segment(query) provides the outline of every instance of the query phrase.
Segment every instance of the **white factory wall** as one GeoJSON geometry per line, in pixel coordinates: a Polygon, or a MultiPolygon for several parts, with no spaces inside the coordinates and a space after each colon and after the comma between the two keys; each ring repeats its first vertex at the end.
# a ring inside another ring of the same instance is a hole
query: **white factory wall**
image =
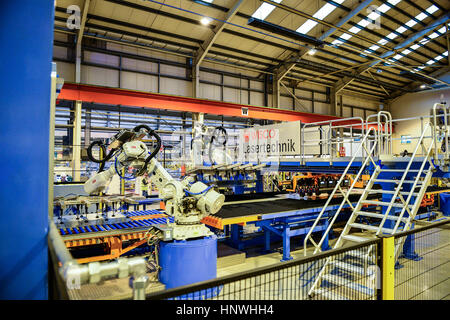
{"type": "MultiPolygon", "coordinates": [[[[441,90],[436,90],[425,92],[410,93],[400,97],[391,104],[390,111],[394,119],[405,119],[413,117],[428,116],[434,104],[441,102],[441,97],[443,97],[443,101],[450,102],[450,89],[445,89],[441,90]]],[[[411,120],[398,122],[395,126],[393,138],[396,139],[401,139],[402,136],[408,136],[415,137],[420,136],[422,130],[421,127],[421,120],[417,119],[418,120],[411,120]]],[[[411,144],[401,143],[401,140],[393,140],[393,149],[396,154],[408,149],[408,152],[412,152],[416,145],[416,140],[411,140],[411,144]]],[[[428,119],[423,119],[423,126],[428,122],[428,119]]]]}
{"type": "MultiPolygon", "coordinates": [[[[192,82],[184,80],[187,75],[186,69],[182,67],[153,62],[123,57],[121,62],[117,55],[108,54],[84,50],[84,62],[81,67],[81,82],[89,84],[184,96],[192,96],[192,82]],[[161,74],[171,76],[167,77],[161,76],[158,84],[158,67],[161,74]]],[[[204,71],[200,71],[200,80],[208,83],[200,83],[199,98],[260,106],[264,106],[264,83],[262,82],[245,79],[245,76],[252,77],[260,76],[257,72],[244,70],[209,62],[204,62],[201,67],[237,74],[242,74],[243,78],[238,78],[204,71]],[[221,83],[228,86],[222,88],[221,83]]],[[[324,114],[329,114],[329,105],[326,101],[326,88],[315,84],[304,83],[302,88],[296,88],[295,93],[300,103],[294,100],[287,92],[284,87],[280,87],[280,107],[284,109],[324,114]],[[312,102],[313,95],[316,101],[312,102]],[[310,90],[316,90],[314,94],[310,90]]],[[[186,57],[167,54],[108,42],[105,49],[118,53],[123,52],[144,57],[158,58],[179,63],[186,64],[186,57]]],[[[69,82],[75,82],[75,65],[70,60],[70,49],[55,44],[54,53],[59,75],[69,82]]],[[[345,96],[343,100],[344,105],[343,112],[343,117],[356,116],[364,116],[364,112],[361,108],[376,109],[379,103],[368,100],[349,98],[345,96]]],[[[55,41],[67,42],[67,35],[55,33],[55,41]]],[[[270,93],[267,100],[267,106],[272,107],[272,98],[270,93]]],[[[372,112],[367,110],[367,114],[372,112]]]]}

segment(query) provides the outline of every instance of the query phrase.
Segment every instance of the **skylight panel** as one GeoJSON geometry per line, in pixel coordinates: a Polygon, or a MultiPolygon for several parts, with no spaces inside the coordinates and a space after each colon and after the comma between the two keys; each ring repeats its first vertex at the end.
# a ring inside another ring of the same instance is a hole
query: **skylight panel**
{"type": "Polygon", "coordinates": [[[395,30],[397,31],[395,32],[402,33],[407,30],[405,27],[401,26],[395,30]]]}
{"type": "Polygon", "coordinates": [[[364,28],[370,24],[371,22],[367,20],[363,20],[365,19],[362,20],[359,22],[357,24],[364,28]]]}
{"type": "Polygon", "coordinates": [[[352,35],[345,33],[341,35],[340,38],[346,40],[350,39],[352,36],[352,35]]]}
{"type": "Polygon", "coordinates": [[[415,50],[421,46],[417,44],[414,44],[414,45],[410,47],[410,49],[415,50]]]}
{"type": "Polygon", "coordinates": [[[391,33],[388,35],[386,37],[392,40],[393,39],[397,37],[397,35],[396,34],[392,32],[393,33],[391,33]]]}
{"type": "Polygon", "coordinates": [[[313,15],[313,17],[318,19],[322,20],[333,11],[337,8],[334,5],[327,3],[319,10],[313,15]]]}
{"type": "Polygon", "coordinates": [[[374,11],[370,13],[367,17],[372,20],[375,20],[380,17],[380,14],[374,11]]]}
{"type": "Polygon", "coordinates": [[[378,11],[384,13],[388,11],[391,7],[385,4],[383,4],[377,8],[378,11]]]}
{"type": "Polygon", "coordinates": [[[448,56],[448,51],[447,51],[442,54],[444,56],[448,56]]]}
{"type": "Polygon", "coordinates": [[[407,55],[412,52],[411,50],[407,49],[406,49],[401,52],[403,55],[407,55]]]}
{"type": "MultiPolygon", "coordinates": [[[[384,13],[391,9],[391,7],[385,4],[382,4],[382,5],[378,7],[376,11],[372,11],[367,17],[367,19],[363,19],[358,22],[357,24],[363,28],[367,27],[370,24],[381,16],[379,12],[384,13]]],[[[354,33],[358,33],[361,29],[358,30],[357,27],[353,27],[348,31],[354,33]]],[[[389,0],[388,3],[395,5],[401,1],[402,0],[389,0]]],[[[377,42],[383,45],[388,42],[387,40],[383,39],[377,42]]],[[[396,35],[391,33],[391,35],[389,35],[392,39],[398,36],[396,35]]],[[[375,50],[379,48],[378,46],[373,50],[375,50]]]]}
{"type": "Polygon", "coordinates": [[[369,47],[369,49],[374,51],[378,49],[379,48],[381,48],[377,45],[371,45],[373,46],[369,47]]]}
{"type": "Polygon", "coordinates": [[[437,31],[442,34],[446,32],[446,27],[444,26],[442,27],[437,31]]]}
{"type": "Polygon", "coordinates": [[[428,37],[432,39],[433,39],[439,36],[439,34],[435,32],[431,34],[428,36],[428,37]]]}
{"type": "Polygon", "coordinates": [[[398,54],[393,57],[394,60],[398,60],[403,57],[402,55],[398,54]]]}
{"type": "Polygon", "coordinates": [[[202,0],[204,2],[211,3],[215,0],[202,0]]]}
{"type": "Polygon", "coordinates": [[[317,22],[309,19],[301,26],[296,30],[297,32],[305,34],[309,32],[312,28],[318,24],[317,22]]]}
{"type": "Polygon", "coordinates": [[[427,63],[426,61],[426,64],[429,65],[435,62],[434,61],[433,59],[431,61],[430,59],[427,63]]]}
{"type": "MultiPolygon", "coordinates": [[[[265,2],[253,13],[252,17],[263,20],[265,20],[268,15],[275,9],[275,6],[265,2]]],[[[281,0],[274,0],[274,2],[280,3],[283,1],[281,0]]]]}
{"type": "Polygon", "coordinates": [[[412,27],[418,23],[414,20],[412,18],[411,20],[405,23],[405,25],[406,25],[411,28],[412,27]]]}
{"type": "Polygon", "coordinates": [[[358,33],[361,29],[355,26],[354,26],[348,30],[349,32],[354,33],[358,33]]]}
{"type": "MultiPolygon", "coordinates": [[[[376,11],[372,11],[365,19],[360,20],[357,24],[363,28],[367,27],[369,25],[380,17],[380,12],[384,13],[391,9],[391,6],[385,5],[387,4],[383,4],[378,7],[376,11]]],[[[348,30],[353,34],[355,34],[361,31],[361,28],[354,26],[348,30]]],[[[346,40],[350,39],[352,35],[344,33],[340,38],[346,40]]],[[[394,6],[402,0],[388,0],[388,4],[389,3],[394,6]]],[[[396,33],[392,33],[387,37],[392,40],[397,37],[396,33]]],[[[386,44],[389,40],[383,39],[377,42],[382,45],[386,44]]],[[[335,40],[331,43],[334,45],[344,43],[340,40],[335,40]]],[[[375,50],[380,47],[375,45],[369,48],[371,50],[375,50]]],[[[403,28],[402,33],[407,29],[403,28]]],[[[366,49],[364,52],[368,52],[366,49]]],[[[338,2],[340,3],[344,1],[338,2]]]]}
{"type": "Polygon", "coordinates": [[[422,12],[415,17],[416,19],[421,21],[427,17],[428,15],[422,12]]]}
{"type": "MultiPolygon", "coordinates": [[[[329,3],[327,3],[314,14],[313,17],[317,19],[322,20],[337,8],[333,5],[329,3]]],[[[306,34],[307,33],[318,24],[316,21],[309,19],[299,27],[296,31],[300,33],[306,34]]],[[[335,2],[339,4],[341,4],[346,0],[336,0],[335,2]]]]}
{"type": "Polygon", "coordinates": [[[434,59],[439,61],[440,60],[444,58],[444,57],[440,55],[434,58],[434,59]]]}
{"type": "Polygon", "coordinates": [[[437,6],[433,5],[426,9],[426,10],[429,14],[433,14],[435,12],[439,10],[439,8],[437,6]]]}

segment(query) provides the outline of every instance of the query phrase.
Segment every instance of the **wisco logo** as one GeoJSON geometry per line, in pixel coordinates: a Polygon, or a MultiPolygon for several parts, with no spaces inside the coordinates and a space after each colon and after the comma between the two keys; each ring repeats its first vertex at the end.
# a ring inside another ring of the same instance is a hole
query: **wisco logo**
{"type": "Polygon", "coordinates": [[[244,133],[244,142],[248,142],[251,140],[262,140],[273,139],[277,137],[277,131],[279,130],[273,129],[260,129],[258,130],[251,130],[248,132],[244,133]]]}

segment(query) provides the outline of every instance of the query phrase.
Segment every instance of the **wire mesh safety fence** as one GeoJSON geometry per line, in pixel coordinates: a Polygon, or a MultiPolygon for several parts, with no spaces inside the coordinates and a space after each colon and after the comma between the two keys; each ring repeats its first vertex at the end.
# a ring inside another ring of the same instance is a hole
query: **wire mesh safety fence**
{"type": "Polygon", "coordinates": [[[430,228],[413,230],[418,232],[410,233],[395,237],[395,243],[398,259],[396,264],[395,277],[395,285],[394,292],[396,300],[433,300],[450,299],[450,221],[447,220],[430,228]]]}
{"type": "Polygon", "coordinates": [[[380,274],[378,265],[379,259],[379,247],[381,242],[377,239],[353,246],[329,251],[315,255],[247,271],[237,274],[182,287],[170,289],[148,295],[147,299],[200,300],[334,300],[368,300],[377,298],[380,280],[380,274]]]}

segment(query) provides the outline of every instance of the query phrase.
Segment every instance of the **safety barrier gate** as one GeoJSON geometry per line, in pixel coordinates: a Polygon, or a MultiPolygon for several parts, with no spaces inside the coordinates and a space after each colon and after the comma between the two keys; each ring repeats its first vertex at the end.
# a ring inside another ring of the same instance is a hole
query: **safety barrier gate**
{"type": "Polygon", "coordinates": [[[443,220],[412,230],[387,237],[379,237],[346,247],[342,247],[317,254],[246,271],[236,274],[194,284],[153,293],[145,295],[147,299],[196,300],[202,299],[211,300],[304,300],[308,299],[323,300],[367,300],[390,299],[445,299],[450,294],[447,268],[450,263],[450,255],[441,253],[450,251],[450,220],[443,220]],[[321,284],[321,292],[311,297],[309,292],[323,267],[331,257],[348,265],[347,270],[343,271],[336,268],[334,273],[340,275],[342,279],[340,283],[333,283],[324,278],[321,284]],[[415,261],[408,260],[411,248],[405,243],[402,253],[401,264],[396,266],[394,253],[396,245],[401,239],[412,235],[421,240],[419,254],[423,255],[423,265],[415,268],[415,261]],[[427,288],[417,286],[425,277],[427,281],[427,288]],[[437,238],[446,238],[445,242],[436,242],[437,238]],[[367,251],[371,252],[365,257],[367,251]]]}

